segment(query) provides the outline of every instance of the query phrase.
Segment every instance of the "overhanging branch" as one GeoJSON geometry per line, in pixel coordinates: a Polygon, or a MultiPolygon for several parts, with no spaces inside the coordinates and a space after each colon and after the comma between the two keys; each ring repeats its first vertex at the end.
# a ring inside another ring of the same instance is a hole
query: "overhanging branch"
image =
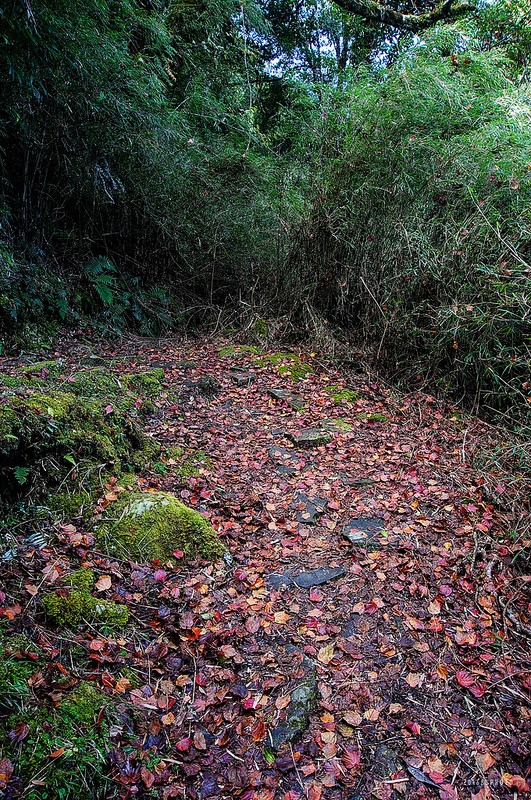
{"type": "Polygon", "coordinates": [[[335,4],[349,13],[360,16],[369,21],[415,32],[423,30],[440,21],[450,21],[475,10],[475,6],[468,2],[456,2],[456,0],[444,0],[430,12],[422,14],[404,14],[372,0],[334,0],[335,4]]]}

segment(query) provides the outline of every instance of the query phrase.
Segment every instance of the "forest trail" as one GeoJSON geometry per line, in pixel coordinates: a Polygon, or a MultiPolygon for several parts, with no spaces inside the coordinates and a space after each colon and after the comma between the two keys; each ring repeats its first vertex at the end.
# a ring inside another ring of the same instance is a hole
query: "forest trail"
{"type": "MultiPolygon", "coordinates": [[[[511,492],[502,476],[481,474],[480,455],[489,442],[489,426],[421,394],[399,398],[375,380],[322,363],[317,354],[278,354],[209,339],[183,343],[143,341],[100,349],[102,358],[127,359],[128,369],[164,368],[166,391],[146,425],[147,433],[164,447],[204,453],[198,473],[186,476],[170,456],[136,480],[142,490],[171,492],[208,518],[229,551],[214,564],[203,562],[137,565],[105,557],[71,525],[61,528],[62,543],[37,554],[25,582],[37,584],[44,564],[88,565],[99,575],[110,576],[97,596],[127,604],[139,628],[116,636],[82,634],[77,639],[93,665],[89,677],[121,706],[122,722],[113,726],[112,773],[122,797],[239,798],[243,800],[345,800],[411,798],[506,800],[529,790],[525,779],[530,763],[531,680],[526,623],[529,576],[520,574],[519,548],[511,547],[507,519],[491,499],[511,492]],[[125,664],[139,679],[136,685],[116,677],[125,664]]],[[[108,484],[103,505],[112,503],[119,480],[108,484]]]]}

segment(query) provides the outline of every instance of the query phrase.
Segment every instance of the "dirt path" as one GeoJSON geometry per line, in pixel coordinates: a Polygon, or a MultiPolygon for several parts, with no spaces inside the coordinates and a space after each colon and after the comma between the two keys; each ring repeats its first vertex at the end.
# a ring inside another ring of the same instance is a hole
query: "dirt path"
{"type": "Polygon", "coordinates": [[[132,703],[137,713],[132,744],[126,723],[117,726],[110,760],[122,797],[240,798],[244,800],[344,800],[408,798],[508,799],[528,790],[525,779],[531,769],[529,640],[521,626],[528,624],[529,580],[509,539],[506,520],[484,496],[507,491],[497,476],[481,476],[470,463],[471,448],[486,434],[486,426],[424,396],[395,401],[385,389],[361,376],[347,380],[341,371],[321,365],[315,354],[296,361],[275,356],[271,359],[215,341],[178,345],[135,345],[133,367],[163,366],[169,391],[148,423],[148,432],[162,444],[205,453],[199,475],[174,475],[171,459],[140,479],[143,488],[167,490],[208,517],[231,554],[214,565],[203,563],[139,566],[115,563],[89,548],[81,555],[96,570],[112,576],[112,587],[101,596],[127,603],[139,624],[139,638],[96,638],[85,643],[93,661],[93,674],[110,695],[132,703]],[[143,679],[137,688],[117,687],[114,672],[129,663],[143,679]],[[317,442],[297,443],[298,435],[319,430],[317,442]],[[287,393],[282,400],[270,395],[277,388],[287,393]]]}

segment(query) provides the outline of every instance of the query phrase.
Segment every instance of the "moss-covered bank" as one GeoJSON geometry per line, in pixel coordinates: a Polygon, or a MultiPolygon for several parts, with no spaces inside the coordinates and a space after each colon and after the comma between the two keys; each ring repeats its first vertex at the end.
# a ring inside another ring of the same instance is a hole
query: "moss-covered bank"
{"type": "Polygon", "coordinates": [[[163,370],[157,369],[138,374],[118,375],[105,368],[84,369],[74,374],[66,374],[58,363],[48,362],[20,368],[12,375],[0,374],[0,480],[3,486],[0,508],[2,513],[23,495],[35,505],[62,483],[71,495],[77,488],[90,490],[91,466],[101,470],[107,467],[117,474],[123,467],[141,468],[157,457],[161,449],[141,430],[143,417],[154,410],[153,399],[162,392],[163,370]]]}

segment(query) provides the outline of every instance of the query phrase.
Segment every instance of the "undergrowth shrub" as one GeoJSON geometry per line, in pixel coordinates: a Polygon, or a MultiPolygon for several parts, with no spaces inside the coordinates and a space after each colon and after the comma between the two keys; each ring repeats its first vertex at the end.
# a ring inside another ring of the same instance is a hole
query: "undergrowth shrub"
{"type": "Polygon", "coordinates": [[[307,223],[299,229],[288,264],[280,277],[281,290],[337,322],[357,331],[396,375],[427,378],[458,395],[494,411],[508,414],[521,425],[529,421],[531,388],[529,384],[531,317],[531,95],[528,85],[516,86],[508,79],[507,63],[499,51],[481,52],[473,38],[455,27],[431,34],[388,70],[375,74],[363,70],[354,75],[347,89],[330,93],[314,160],[322,175],[322,188],[307,223]]]}

